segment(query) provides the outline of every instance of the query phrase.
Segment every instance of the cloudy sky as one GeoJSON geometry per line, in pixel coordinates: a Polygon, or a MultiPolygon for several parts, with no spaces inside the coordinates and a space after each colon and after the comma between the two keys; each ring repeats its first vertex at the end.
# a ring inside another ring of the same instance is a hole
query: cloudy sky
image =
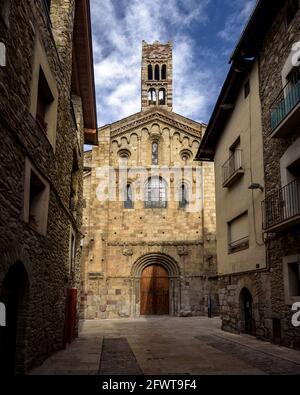
{"type": "Polygon", "coordinates": [[[113,122],[140,111],[140,75],[142,39],[151,44],[156,40],[163,42],[173,41],[174,90],[173,97],[173,110],[184,116],[207,123],[228,69],[229,57],[244,26],[255,5],[256,0],[91,0],[95,72],[99,126],[113,122]]]}

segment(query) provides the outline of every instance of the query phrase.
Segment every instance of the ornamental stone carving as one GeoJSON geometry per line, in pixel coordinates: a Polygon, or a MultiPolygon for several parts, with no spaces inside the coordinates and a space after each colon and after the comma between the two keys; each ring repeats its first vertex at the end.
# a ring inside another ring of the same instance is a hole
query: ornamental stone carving
{"type": "Polygon", "coordinates": [[[187,250],[186,246],[182,245],[178,245],[180,246],[177,246],[177,251],[179,256],[183,256],[188,255],[188,248],[187,250]]]}
{"type": "Polygon", "coordinates": [[[133,255],[133,251],[132,248],[128,247],[124,247],[122,252],[124,256],[131,256],[133,255]]]}

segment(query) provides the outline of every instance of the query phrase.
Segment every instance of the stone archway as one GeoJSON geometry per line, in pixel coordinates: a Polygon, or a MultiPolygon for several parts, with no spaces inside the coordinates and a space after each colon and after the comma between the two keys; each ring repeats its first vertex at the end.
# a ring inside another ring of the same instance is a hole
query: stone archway
{"type": "Polygon", "coordinates": [[[0,369],[3,374],[23,374],[28,370],[27,327],[27,321],[30,314],[30,291],[33,277],[31,263],[24,247],[20,240],[16,239],[10,242],[0,252],[0,263],[1,267],[0,274],[0,302],[4,303],[6,312],[6,327],[1,327],[0,340],[0,369]],[[10,338],[10,348],[7,339],[7,330],[11,335],[15,332],[15,336],[10,338]],[[10,359],[11,363],[7,363],[7,353],[10,353],[10,359]],[[14,349],[12,343],[15,342],[14,349]],[[9,330],[14,327],[13,331],[9,330]]]}
{"type": "Polygon", "coordinates": [[[0,289],[0,302],[4,304],[6,312],[6,319],[5,326],[0,328],[0,365],[1,373],[5,375],[14,375],[18,373],[24,373],[25,368],[24,366],[26,319],[28,306],[29,292],[29,281],[27,272],[23,264],[19,261],[11,265],[3,280],[0,289]]]}
{"type": "Polygon", "coordinates": [[[178,264],[173,258],[166,254],[160,253],[150,253],[140,257],[133,265],[131,273],[132,288],[131,297],[131,311],[133,316],[140,316],[141,306],[141,280],[143,271],[148,267],[152,266],[155,267],[157,266],[165,269],[168,274],[169,283],[169,287],[168,291],[169,295],[169,315],[175,316],[178,315],[180,308],[180,270],[178,264]]]}

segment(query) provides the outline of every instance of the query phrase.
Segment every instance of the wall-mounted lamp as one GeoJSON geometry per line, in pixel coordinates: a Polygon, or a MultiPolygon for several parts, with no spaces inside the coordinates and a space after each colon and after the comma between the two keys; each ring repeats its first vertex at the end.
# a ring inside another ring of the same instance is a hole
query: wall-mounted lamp
{"type": "Polygon", "coordinates": [[[258,183],[252,183],[248,188],[248,189],[253,190],[259,189],[263,192],[264,191],[264,187],[262,186],[258,183]]]}

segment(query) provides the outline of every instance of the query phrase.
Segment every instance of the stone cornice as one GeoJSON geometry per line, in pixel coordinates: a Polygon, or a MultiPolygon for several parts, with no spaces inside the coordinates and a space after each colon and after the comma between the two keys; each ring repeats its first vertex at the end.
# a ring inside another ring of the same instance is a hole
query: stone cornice
{"type": "Polygon", "coordinates": [[[203,245],[203,240],[193,240],[191,241],[142,241],[122,242],[112,242],[107,242],[108,247],[109,246],[117,246],[121,247],[134,246],[177,246],[198,245],[203,245]]]}
{"type": "Polygon", "coordinates": [[[112,127],[111,132],[111,137],[117,137],[121,136],[131,130],[134,130],[140,127],[156,120],[161,121],[173,127],[185,132],[198,140],[201,138],[201,128],[203,125],[199,124],[199,129],[191,126],[179,121],[175,113],[171,113],[172,117],[157,111],[150,114],[146,114],[140,113],[140,116],[132,120],[132,121],[128,119],[124,119],[121,124],[116,127],[112,127]]]}

